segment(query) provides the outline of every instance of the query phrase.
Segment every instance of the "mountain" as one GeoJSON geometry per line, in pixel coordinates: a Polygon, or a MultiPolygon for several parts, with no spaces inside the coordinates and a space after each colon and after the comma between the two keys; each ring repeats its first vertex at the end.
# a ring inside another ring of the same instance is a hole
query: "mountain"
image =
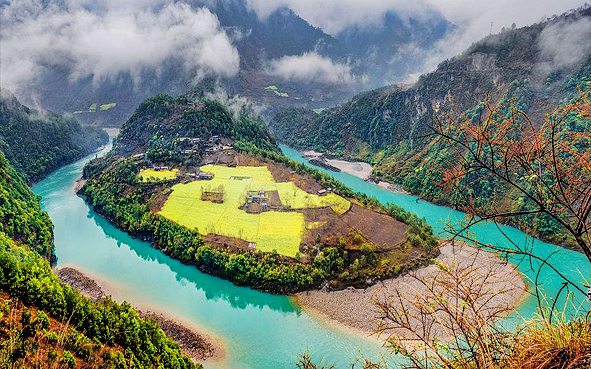
{"type": "Polygon", "coordinates": [[[33,193],[7,161],[1,151],[0,154],[0,187],[1,191],[0,210],[0,232],[5,236],[10,238],[15,241],[26,245],[39,254],[48,259],[52,259],[54,254],[53,235],[53,225],[47,213],[41,210],[37,197],[33,193]]]}
{"type": "Polygon", "coordinates": [[[429,50],[438,42],[454,30],[455,26],[438,13],[430,10],[426,10],[418,17],[403,17],[390,10],[382,16],[382,22],[378,24],[361,26],[357,25],[348,27],[339,33],[336,37],[354,56],[355,60],[359,60],[363,64],[364,72],[370,77],[369,86],[381,86],[386,81],[401,82],[407,80],[410,73],[417,73],[423,64],[425,52],[429,50]]]}
{"type": "MultiPolygon", "coordinates": [[[[320,83],[312,83],[312,87],[296,82],[284,82],[285,92],[295,97],[281,98],[271,92],[263,90],[265,86],[282,84],[278,78],[265,73],[268,61],[288,55],[300,55],[306,52],[316,51],[336,61],[345,61],[350,53],[338,40],[314,27],[288,9],[280,9],[264,20],[259,19],[255,13],[248,8],[246,0],[216,1],[198,1],[183,1],[195,10],[206,7],[217,17],[221,29],[230,36],[232,44],[238,51],[240,59],[240,70],[236,76],[226,77],[205,71],[206,76],[217,78],[222,87],[232,92],[250,96],[258,102],[297,103],[302,100],[310,101],[320,87],[327,87],[324,96],[335,96],[333,103],[348,96],[336,86],[326,86],[320,83]]],[[[131,114],[140,102],[159,93],[180,95],[191,90],[203,78],[202,71],[184,69],[181,58],[173,55],[157,67],[157,71],[146,68],[138,68],[138,74],[133,76],[129,73],[123,72],[111,78],[97,80],[91,75],[77,79],[71,78],[72,68],[65,63],[44,65],[43,71],[30,89],[25,88],[21,91],[15,91],[19,96],[34,95],[39,105],[60,113],[73,113],[81,122],[119,127],[131,114]]],[[[68,8],[63,3],[45,5],[68,8]]]]}
{"type": "Polygon", "coordinates": [[[90,153],[102,145],[108,143],[108,134],[101,129],[96,127],[81,126],[75,119],[62,116],[49,111],[37,111],[24,106],[7,90],[2,89],[0,100],[0,148],[4,153],[9,162],[20,172],[28,183],[37,181],[61,166],[74,161],[90,153]]]}
{"type": "Polygon", "coordinates": [[[207,99],[195,99],[183,96],[174,98],[168,95],[161,94],[146,100],[140,104],[132,116],[123,125],[114,145],[112,154],[127,156],[132,153],[146,152],[151,155],[157,155],[162,157],[173,156],[181,143],[179,139],[185,137],[206,140],[213,136],[222,136],[235,141],[246,140],[260,148],[273,151],[278,151],[277,144],[265,125],[253,119],[243,111],[232,111],[218,101],[207,99]]]}
{"type": "MultiPolygon", "coordinates": [[[[177,4],[188,4],[195,10],[205,7],[215,15],[219,25],[239,54],[239,71],[230,77],[204,70],[189,69],[185,67],[183,50],[179,50],[154,68],[139,66],[132,68],[133,72],[115,72],[102,76],[80,73],[70,58],[83,63],[86,57],[76,57],[45,61],[40,67],[41,71],[29,86],[19,86],[15,93],[26,103],[35,103],[58,113],[73,113],[78,120],[87,124],[117,127],[126,121],[140,102],[159,93],[180,95],[189,91],[199,84],[203,77],[215,77],[219,85],[230,93],[243,95],[258,103],[273,106],[306,106],[318,108],[334,105],[351,97],[367,83],[371,86],[382,84],[386,75],[389,80],[405,79],[406,74],[416,65],[416,60],[405,58],[396,61],[394,57],[409,49],[428,49],[453,27],[440,16],[431,14],[419,19],[403,19],[392,13],[387,13],[381,26],[351,27],[334,37],[311,25],[288,8],[279,8],[263,20],[249,7],[247,0],[213,1],[182,1],[177,4]],[[345,85],[314,78],[287,78],[269,72],[269,62],[288,56],[300,56],[306,53],[316,53],[334,63],[350,67],[354,81],[345,85]]],[[[46,8],[67,14],[69,8],[67,3],[51,1],[40,5],[42,9],[46,8]]],[[[98,4],[84,9],[91,14],[100,15],[104,9],[98,4]]],[[[110,64],[103,67],[110,70],[110,64]]],[[[128,59],[121,64],[127,65],[128,59]]]]}
{"type": "MultiPolygon", "coordinates": [[[[591,71],[591,48],[572,44],[569,52],[569,37],[557,43],[565,34],[588,34],[591,20],[591,8],[587,7],[534,25],[490,36],[473,45],[461,55],[441,63],[434,72],[421,76],[416,84],[404,87],[388,86],[359,94],[348,102],[319,114],[313,114],[309,111],[286,109],[273,117],[269,126],[281,142],[300,148],[311,148],[341,157],[360,159],[375,165],[374,175],[403,185],[405,189],[439,203],[462,208],[462,204],[456,203],[453,194],[443,192],[431,177],[432,173],[424,163],[445,160],[452,153],[433,143],[433,132],[429,127],[435,115],[464,113],[472,119],[477,119],[487,99],[493,104],[511,103],[529,115],[539,127],[550,104],[557,104],[576,95],[579,87],[588,88],[591,71]]],[[[516,198],[501,184],[483,180],[477,186],[466,184],[477,201],[486,202],[491,190],[504,193],[505,208],[516,209],[527,203],[528,199],[516,198]]],[[[532,216],[517,225],[533,234],[551,241],[567,245],[572,241],[555,232],[556,226],[549,220],[532,216]]]]}

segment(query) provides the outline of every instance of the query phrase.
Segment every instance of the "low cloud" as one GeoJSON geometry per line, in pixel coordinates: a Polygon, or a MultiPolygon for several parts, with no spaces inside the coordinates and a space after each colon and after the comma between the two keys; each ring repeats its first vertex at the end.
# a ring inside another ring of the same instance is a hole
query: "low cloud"
{"type": "Polygon", "coordinates": [[[572,66],[580,61],[591,53],[591,44],[589,41],[591,38],[591,21],[587,18],[583,18],[573,21],[562,21],[549,25],[543,30],[538,41],[538,45],[541,51],[542,57],[549,65],[552,69],[572,66]]]}
{"type": "Polygon", "coordinates": [[[261,113],[265,108],[265,106],[252,102],[253,101],[246,97],[239,95],[230,96],[227,91],[218,85],[216,85],[214,92],[209,92],[205,94],[205,97],[211,100],[219,101],[227,107],[230,112],[232,112],[234,119],[236,120],[240,119],[240,117],[245,115],[254,119],[258,119],[261,113]]]}
{"type": "Polygon", "coordinates": [[[439,41],[429,50],[425,51],[424,63],[421,69],[415,72],[415,76],[434,70],[441,61],[460,54],[467,49],[474,43],[491,34],[499,33],[502,28],[510,28],[514,22],[517,27],[527,26],[542,21],[556,14],[560,14],[569,10],[583,5],[586,0],[565,0],[561,1],[549,0],[528,0],[517,2],[513,0],[500,0],[493,2],[484,2],[469,0],[425,0],[446,18],[457,26],[455,30],[439,41]]]}
{"type": "Polygon", "coordinates": [[[353,83],[355,79],[352,74],[350,64],[336,63],[329,58],[324,57],[315,52],[309,52],[299,56],[287,56],[270,61],[269,65],[266,71],[268,74],[288,80],[293,80],[305,82],[312,82],[316,81],[331,84],[348,84],[353,83]]]}
{"type": "Polygon", "coordinates": [[[198,79],[209,73],[227,76],[238,74],[240,60],[238,52],[227,35],[221,28],[217,17],[205,8],[194,9],[186,4],[154,0],[135,0],[130,2],[108,1],[99,5],[89,1],[73,0],[43,2],[39,0],[15,0],[2,5],[2,27],[0,31],[1,71],[1,84],[10,89],[19,89],[32,82],[47,69],[55,67],[65,68],[72,80],[92,76],[95,83],[108,79],[115,79],[121,73],[129,73],[137,83],[145,70],[159,73],[167,61],[176,60],[186,72],[198,79]]]}

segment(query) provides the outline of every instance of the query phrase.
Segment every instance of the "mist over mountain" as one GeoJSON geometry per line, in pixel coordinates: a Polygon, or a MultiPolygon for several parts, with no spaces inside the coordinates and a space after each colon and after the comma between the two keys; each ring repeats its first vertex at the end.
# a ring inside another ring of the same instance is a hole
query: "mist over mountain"
{"type": "MultiPolygon", "coordinates": [[[[215,78],[218,85],[232,95],[239,94],[268,107],[295,106],[322,108],[337,104],[361,91],[389,84],[413,82],[423,72],[432,70],[439,62],[457,53],[474,41],[493,30],[480,5],[467,7],[454,3],[451,7],[434,0],[396,2],[376,0],[362,4],[350,1],[324,1],[320,3],[306,0],[268,2],[256,0],[193,0],[187,1],[151,0],[97,2],[92,0],[21,0],[2,2],[1,56],[2,86],[11,90],[23,103],[36,108],[47,108],[59,113],[75,113],[77,119],[88,124],[120,127],[141,101],[158,93],[180,95],[200,85],[206,77],[215,78]]],[[[543,0],[527,18],[520,7],[513,9],[529,21],[556,9],[566,9],[570,4],[557,5],[543,0]]],[[[512,19],[499,11],[491,12],[493,19],[512,19]]],[[[501,6],[489,5],[498,10],[501,6]]]]}
{"type": "Polygon", "coordinates": [[[30,183],[38,181],[51,172],[64,165],[72,162],[92,152],[108,142],[108,136],[106,132],[96,127],[83,126],[72,117],[67,117],[45,110],[35,110],[22,105],[7,89],[0,89],[0,150],[13,167],[20,173],[25,181],[30,183]]]}
{"type": "Polygon", "coordinates": [[[380,26],[348,29],[336,37],[309,23],[288,7],[280,7],[261,17],[246,0],[172,2],[164,0],[98,3],[84,0],[47,1],[7,1],[2,4],[2,85],[15,93],[17,97],[30,106],[77,114],[79,120],[89,123],[118,126],[125,120],[140,101],[157,93],[181,94],[189,90],[208,76],[216,76],[219,84],[231,93],[238,93],[261,103],[285,106],[329,106],[351,96],[354,92],[384,83],[382,75],[387,69],[391,78],[405,73],[412,61],[392,63],[393,55],[405,48],[427,47],[445,34],[449,23],[440,17],[428,21],[400,18],[393,13],[387,15],[380,26]],[[107,109],[89,109],[94,104],[112,106],[107,109]],[[277,92],[264,89],[269,85],[278,87],[277,92]]]}

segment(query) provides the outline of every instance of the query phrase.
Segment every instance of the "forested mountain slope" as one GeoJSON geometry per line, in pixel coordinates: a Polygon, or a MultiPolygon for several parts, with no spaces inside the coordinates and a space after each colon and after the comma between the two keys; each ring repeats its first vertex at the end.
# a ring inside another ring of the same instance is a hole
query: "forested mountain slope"
{"type": "Polygon", "coordinates": [[[0,153],[0,231],[6,236],[17,242],[28,245],[32,249],[47,259],[52,259],[54,249],[53,240],[53,225],[47,213],[41,210],[38,199],[24,182],[14,169],[9,164],[2,153],[0,153]]]}
{"type": "Polygon", "coordinates": [[[36,111],[20,104],[18,100],[7,90],[2,89],[0,100],[0,148],[4,153],[9,162],[21,173],[27,182],[31,183],[39,180],[52,171],[90,153],[102,145],[108,143],[108,134],[99,128],[82,126],[74,119],[65,117],[49,111],[36,111]]]}
{"type": "Polygon", "coordinates": [[[265,125],[253,119],[243,111],[232,112],[220,102],[205,98],[194,99],[186,96],[176,97],[160,94],[141,103],[129,120],[124,123],[114,145],[112,154],[121,155],[133,153],[146,152],[150,155],[165,157],[172,154],[183,143],[179,139],[186,137],[205,139],[220,135],[235,141],[246,140],[261,148],[274,151],[278,150],[275,139],[270,133],[265,125]]]}
{"type": "MultiPolygon", "coordinates": [[[[338,156],[361,159],[375,165],[374,175],[400,183],[408,190],[437,202],[462,208],[462,204],[456,203],[454,194],[442,192],[432,171],[424,163],[436,163],[449,157],[453,153],[433,144],[433,117],[448,114],[456,116],[463,112],[471,119],[477,119],[483,113],[485,101],[513,106],[529,115],[537,127],[541,126],[545,113],[551,108],[546,104],[558,104],[578,94],[578,88],[588,89],[591,69],[591,49],[572,44],[573,34],[589,32],[591,19],[591,8],[586,8],[535,25],[490,36],[475,44],[461,55],[441,63],[435,71],[421,77],[416,84],[404,88],[389,86],[360,94],[347,103],[316,115],[292,109],[288,109],[275,115],[269,125],[279,140],[299,148],[312,148],[338,156]],[[571,45],[568,57],[565,53],[570,41],[571,45]],[[560,42],[563,47],[557,50],[556,42],[560,42]]],[[[541,237],[565,244],[570,242],[554,232],[555,226],[546,219],[533,218],[525,220],[520,226],[541,237]]],[[[509,190],[502,185],[486,179],[476,184],[466,184],[476,200],[486,202],[493,190],[500,194],[509,190]]],[[[527,206],[527,199],[513,198],[507,193],[504,200],[508,209],[527,206]]],[[[584,127],[590,122],[575,118],[571,125],[584,127]]]]}
{"type": "Polygon", "coordinates": [[[95,303],[63,283],[53,274],[48,260],[53,260],[53,226],[48,214],[41,210],[38,199],[8,162],[0,150],[0,368],[25,367],[48,368],[58,366],[64,368],[79,368],[92,366],[126,368],[191,368],[202,367],[181,354],[178,344],[168,339],[155,322],[141,319],[136,311],[126,303],[119,305],[109,298],[95,303]]]}

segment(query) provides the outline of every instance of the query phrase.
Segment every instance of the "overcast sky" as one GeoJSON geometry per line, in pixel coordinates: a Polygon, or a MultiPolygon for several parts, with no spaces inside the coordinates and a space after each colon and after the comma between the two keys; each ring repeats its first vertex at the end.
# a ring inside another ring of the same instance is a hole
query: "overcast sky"
{"type": "MultiPolygon", "coordinates": [[[[246,0],[249,7],[256,12],[259,18],[264,19],[280,7],[287,7],[313,25],[334,36],[338,36],[340,32],[350,27],[381,26],[386,12],[395,12],[403,19],[423,17],[437,11],[459,28],[439,42],[430,50],[419,50],[411,45],[406,45],[405,49],[423,53],[424,66],[417,66],[417,70],[401,81],[411,82],[417,79],[419,75],[435,69],[440,62],[464,51],[473,43],[491,33],[497,33],[504,27],[509,28],[514,23],[519,27],[530,25],[552,16],[582,6],[586,0],[501,0],[491,1],[469,0],[293,0],[246,0]]],[[[339,75],[337,81],[349,82],[357,79],[349,75],[347,66],[332,63],[328,60],[308,54],[297,57],[283,58],[272,63],[274,73],[290,78],[305,78],[311,76],[318,79],[320,71],[333,71],[328,78],[335,79],[334,75],[339,75]],[[314,60],[321,61],[322,68],[312,65],[314,60]]],[[[398,81],[383,80],[384,84],[402,82],[398,81]]],[[[404,59],[404,54],[396,57],[404,59]]]]}

